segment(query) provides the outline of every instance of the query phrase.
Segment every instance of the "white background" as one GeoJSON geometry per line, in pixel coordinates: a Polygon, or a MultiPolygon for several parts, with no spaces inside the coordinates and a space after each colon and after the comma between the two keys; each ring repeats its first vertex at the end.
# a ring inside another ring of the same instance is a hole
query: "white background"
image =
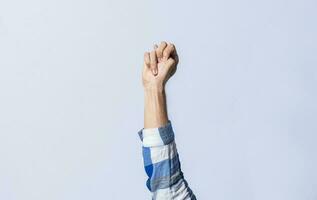
{"type": "Polygon", "coordinates": [[[250,0],[187,1],[75,0],[0,0],[0,200],[134,200],[151,199],[145,185],[146,178],[141,157],[141,144],[136,132],[143,127],[143,93],[140,76],[144,51],[152,48],[153,44],[162,40],[171,41],[176,44],[180,57],[178,71],[167,86],[169,114],[174,128],[184,174],[199,200],[317,200],[317,194],[317,92],[317,22],[317,2],[312,0],[293,1],[279,0],[254,1],[250,0]]]}

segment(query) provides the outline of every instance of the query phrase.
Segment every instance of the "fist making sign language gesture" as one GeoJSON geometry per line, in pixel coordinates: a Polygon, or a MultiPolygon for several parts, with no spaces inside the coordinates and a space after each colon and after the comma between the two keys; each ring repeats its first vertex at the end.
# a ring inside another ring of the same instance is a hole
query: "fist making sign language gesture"
{"type": "Polygon", "coordinates": [[[144,57],[143,80],[143,84],[144,88],[164,88],[165,84],[168,80],[176,71],[177,66],[179,59],[174,45],[163,41],[159,45],[154,45],[154,49],[150,52],[145,52],[144,57]]]}
{"type": "Polygon", "coordinates": [[[176,71],[177,66],[179,59],[174,45],[163,41],[159,46],[155,44],[153,50],[149,52],[145,52],[144,57],[144,61],[142,77],[145,94],[145,113],[144,124],[146,128],[156,127],[164,125],[168,122],[167,110],[165,94],[165,85],[168,80],[176,71]]]}

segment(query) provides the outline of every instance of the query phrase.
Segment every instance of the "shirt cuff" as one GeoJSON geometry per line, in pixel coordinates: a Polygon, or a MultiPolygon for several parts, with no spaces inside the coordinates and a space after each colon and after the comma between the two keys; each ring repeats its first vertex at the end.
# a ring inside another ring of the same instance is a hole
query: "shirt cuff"
{"type": "Polygon", "coordinates": [[[174,141],[174,133],[171,122],[172,121],[168,120],[167,124],[164,125],[160,127],[154,128],[146,128],[148,129],[143,128],[137,132],[142,142],[144,147],[152,147],[166,145],[174,141]]]}

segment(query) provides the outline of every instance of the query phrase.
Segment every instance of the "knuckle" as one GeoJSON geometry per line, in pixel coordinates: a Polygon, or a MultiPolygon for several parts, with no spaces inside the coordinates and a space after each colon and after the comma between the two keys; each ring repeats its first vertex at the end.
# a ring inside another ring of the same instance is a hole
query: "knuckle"
{"type": "Polygon", "coordinates": [[[164,41],[161,41],[161,45],[167,46],[166,45],[168,44],[164,41]]]}

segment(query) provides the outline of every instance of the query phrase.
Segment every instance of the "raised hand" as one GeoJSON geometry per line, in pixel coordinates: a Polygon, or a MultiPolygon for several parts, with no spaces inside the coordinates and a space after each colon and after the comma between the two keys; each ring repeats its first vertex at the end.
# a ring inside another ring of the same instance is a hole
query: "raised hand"
{"type": "Polygon", "coordinates": [[[143,84],[144,88],[163,88],[171,76],[173,76],[176,71],[179,60],[176,50],[175,46],[171,43],[167,43],[163,41],[159,46],[154,45],[154,49],[150,52],[144,52],[144,63],[142,76],[143,84]]]}

